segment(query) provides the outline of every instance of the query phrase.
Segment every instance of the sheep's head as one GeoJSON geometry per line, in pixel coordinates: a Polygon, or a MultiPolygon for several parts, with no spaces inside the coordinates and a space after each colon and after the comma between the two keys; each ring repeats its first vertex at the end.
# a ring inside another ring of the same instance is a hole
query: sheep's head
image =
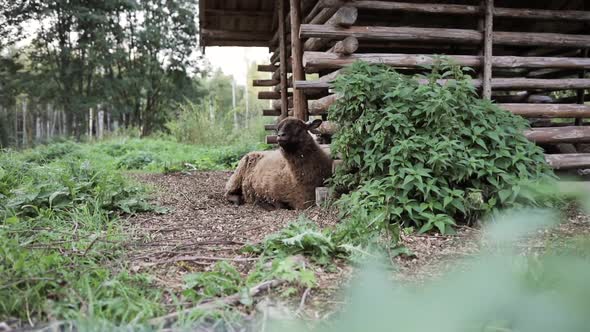
{"type": "Polygon", "coordinates": [[[277,143],[282,149],[288,152],[296,151],[307,144],[316,144],[308,131],[318,128],[323,121],[318,119],[309,122],[305,122],[295,118],[289,117],[280,122],[277,127],[277,143]]]}

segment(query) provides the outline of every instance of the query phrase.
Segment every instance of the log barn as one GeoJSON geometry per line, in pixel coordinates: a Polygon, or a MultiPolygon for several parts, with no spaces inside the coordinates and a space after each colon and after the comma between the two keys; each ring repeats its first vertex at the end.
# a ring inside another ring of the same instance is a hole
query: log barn
{"type": "MultiPolygon", "coordinates": [[[[557,170],[590,168],[590,105],[584,102],[590,101],[590,59],[587,52],[590,47],[590,0],[416,0],[394,1],[372,0],[200,0],[201,46],[238,46],[269,47],[269,63],[257,66],[259,71],[268,73],[268,79],[253,81],[254,86],[269,88],[259,93],[258,98],[272,100],[272,106],[262,112],[271,119],[265,129],[272,130],[276,127],[272,122],[290,115],[305,120],[312,116],[326,117],[330,105],[338,98],[331,92],[330,83],[344,67],[358,60],[386,64],[402,72],[417,73],[433,61],[435,55],[445,54],[461,65],[474,68],[473,83],[479,90],[482,98],[491,99],[507,111],[530,119],[532,127],[525,135],[546,148],[546,159],[557,170]]],[[[326,122],[321,129],[322,134],[331,135],[335,127],[326,122]]],[[[276,137],[269,135],[266,142],[273,143],[276,137]]]]}

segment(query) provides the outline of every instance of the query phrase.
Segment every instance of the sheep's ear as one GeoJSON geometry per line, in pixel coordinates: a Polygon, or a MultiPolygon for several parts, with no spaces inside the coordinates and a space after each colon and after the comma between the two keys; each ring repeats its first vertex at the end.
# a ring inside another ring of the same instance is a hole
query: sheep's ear
{"type": "Polygon", "coordinates": [[[306,123],[308,131],[316,129],[321,125],[322,121],[321,119],[316,119],[312,121],[309,121],[306,123]]]}

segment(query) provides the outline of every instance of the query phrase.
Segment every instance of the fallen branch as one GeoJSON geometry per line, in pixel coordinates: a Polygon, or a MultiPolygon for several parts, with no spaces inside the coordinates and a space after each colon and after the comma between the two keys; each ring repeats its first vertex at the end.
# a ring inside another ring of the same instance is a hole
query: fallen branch
{"type": "MultiPolygon", "coordinates": [[[[175,312],[159,317],[154,318],[149,321],[150,325],[161,326],[167,326],[178,319],[182,315],[187,314],[195,310],[207,311],[221,308],[225,306],[238,305],[242,298],[242,294],[237,293],[232,295],[217,299],[213,299],[190,308],[175,312]]],[[[249,289],[249,297],[255,297],[264,292],[279,286],[285,282],[284,280],[269,280],[261,283],[249,289]]]]}
{"type": "Polygon", "coordinates": [[[179,257],[175,257],[170,259],[146,264],[146,266],[151,266],[161,264],[173,263],[183,261],[197,261],[201,260],[201,261],[205,260],[214,261],[226,261],[243,262],[256,261],[260,258],[245,258],[237,257],[233,258],[229,257],[223,257],[201,256],[181,256],[179,257]]]}

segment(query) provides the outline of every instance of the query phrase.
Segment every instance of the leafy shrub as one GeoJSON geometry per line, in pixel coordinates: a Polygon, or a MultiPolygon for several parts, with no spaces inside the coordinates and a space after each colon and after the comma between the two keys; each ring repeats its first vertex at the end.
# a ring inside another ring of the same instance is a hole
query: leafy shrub
{"type": "Polygon", "coordinates": [[[151,164],[156,163],[160,161],[158,157],[154,153],[150,152],[142,151],[134,151],[125,155],[121,158],[117,164],[117,168],[122,169],[142,169],[151,164]]]}
{"type": "Polygon", "coordinates": [[[80,157],[80,146],[74,142],[68,141],[63,142],[55,143],[52,144],[39,146],[25,154],[25,160],[30,162],[41,163],[48,163],[61,158],[68,157],[80,157]]]}
{"type": "Polygon", "coordinates": [[[335,83],[335,89],[342,96],[330,111],[329,119],[340,124],[342,129],[333,139],[333,151],[342,155],[343,163],[334,176],[332,185],[336,190],[346,192],[338,202],[348,220],[365,230],[384,229],[391,223],[407,226],[417,226],[423,232],[436,227],[443,233],[451,232],[456,220],[469,221],[497,208],[510,206],[546,204],[546,200],[538,203],[527,190],[528,183],[552,180],[552,174],[545,162],[542,150],[526,139],[522,133],[528,125],[525,120],[500,109],[492,103],[478,98],[468,76],[457,66],[438,64],[426,78],[429,82],[423,85],[415,78],[403,75],[385,66],[368,64],[359,62],[347,69],[345,75],[339,76],[335,83]],[[442,84],[437,79],[454,79],[442,84]]]}

